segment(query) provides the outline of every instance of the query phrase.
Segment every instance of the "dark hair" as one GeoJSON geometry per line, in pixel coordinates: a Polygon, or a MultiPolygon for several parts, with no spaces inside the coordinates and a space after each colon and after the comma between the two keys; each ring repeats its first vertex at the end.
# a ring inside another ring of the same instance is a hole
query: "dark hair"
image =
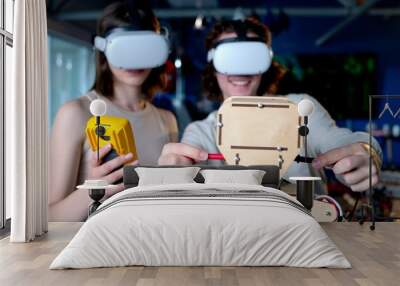
{"type": "MultiPolygon", "coordinates": [[[[278,91],[278,85],[281,79],[285,76],[287,69],[277,62],[273,60],[270,67],[262,76],[260,85],[257,91],[257,95],[264,95],[265,93],[274,94],[278,91]]],[[[203,85],[205,93],[210,100],[223,101],[223,97],[215,75],[215,69],[212,62],[207,64],[203,72],[203,85]]],[[[207,36],[205,44],[207,51],[211,49],[213,45],[221,34],[226,33],[235,32],[235,25],[234,21],[222,21],[214,25],[214,26],[207,36]]],[[[244,20],[244,24],[248,32],[252,32],[264,39],[269,46],[271,46],[272,39],[270,31],[267,26],[263,24],[255,18],[251,17],[244,20]]]]}
{"type": "MultiPolygon", "coordinates": [[[[117,2],[110,5],[105,8],[102,15],[97,24],[97,34],[103,37],[111,30],[118,27],[127,27],[132,25],[132,19],[143,28],[148,30],[152,30],[156,32],[160,32],[160,25],[158,20],[151,9],[145,5],[141,5],[140,8],[134,8],[136,13],[132,16],[130,12],[130,8],[126,2],[117,2]],[[135,16],[135,19],[130,18],[135,16]]],[[[113,96],[113,76],[106,58],[103,52],[96,51],[96,73],[95,82],[92,88],[97,92],[105,96],[109,97],[113,96]]],[[[152,69],[149,75],[142,86],[142,91],[148,100],[151,100],[154,94],[165,87],[166,82],[165,67],[163,66],[152,69]]]]}

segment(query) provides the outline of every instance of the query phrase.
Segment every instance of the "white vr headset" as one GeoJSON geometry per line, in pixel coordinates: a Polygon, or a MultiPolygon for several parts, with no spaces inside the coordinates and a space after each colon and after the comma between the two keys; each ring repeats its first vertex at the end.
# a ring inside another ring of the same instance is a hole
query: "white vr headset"
{"type": "Polygon", "coordinates": [[[95,48],[104,53],[109,63],[115,67],[125,69],[146,69],[159,67],[165,63],[169,54],[169,42],[166,36],[157,33],[153,31],[133,30],[129,30],[121,28],[114,29],[105,37],[96,36],[94,42],[95,48]]]}
{"type": "Polygon", "coordinates": [[[229,38],[217,42],[212,49],[208,51],[207,57],[207,61],[212,62],[217,72],[229,75],[252,75],[261,74],[267,71],[271,64],[273,56],[273,50],[267,45],[263,39],[259,38],[246,37],[247,38],[229,38]]]}

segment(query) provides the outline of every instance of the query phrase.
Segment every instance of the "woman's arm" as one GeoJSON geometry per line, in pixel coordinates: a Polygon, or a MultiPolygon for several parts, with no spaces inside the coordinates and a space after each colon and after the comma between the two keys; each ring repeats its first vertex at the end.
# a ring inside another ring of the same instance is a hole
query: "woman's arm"
{"type": "Polygon", "coordinates": [[[87,215],[87,210],[90,203],[90,199],[86,191],[74,191],[76,186],[78,175],[81,155],[82,145],[84,141],[84,129],[89,115],[85,115],[82,111],[82,105],[77,101],[72,101],[62,106],[56,116],[51,133],[50,144],[49,192],[49,221],[83,221],[87,215]]]}
{"type": "MultiPolygon", "coordinates": [[[[80,162],[82,146],[85,138],[85,134],[84,130],[88,119],[91,116],[85,112],[85,107],[81,106],[78,101],[73,101],[63,106],[58,113],[52,130],[50,146],[49,198],[49,221],[83,221],[87,216],[88,207],[91,201],[86,190],[76,190],[78,174],[82,167],[80,162]]],[[[122,166],[125,164],[136,164],[137,161],[132,162],[133,155],[130,153],[126,155],[122,155],[104,163],[97,161],[96,152],[90,152],[88,161],[87,179],[102,179],[111,184],[122,178],[123,174],[122,166]]],[[[106,190],[105,199],[124,189],[122,182],[115,188],[106,190]]],[[[111,146],[108,145],[100,149],[99,154],[101,160],[111,150],[111,146]]]]}

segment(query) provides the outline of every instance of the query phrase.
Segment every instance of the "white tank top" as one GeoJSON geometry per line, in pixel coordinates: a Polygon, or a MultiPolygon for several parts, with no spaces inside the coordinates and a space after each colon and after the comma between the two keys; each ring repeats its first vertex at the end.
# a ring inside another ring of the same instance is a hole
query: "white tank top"
{"type": "MultiPolygon", "coordinates": [[[[92,91],[79,99],[86,100],[89,107],[90,101],[91,101],[97,98],[103,99],[107,105],[107,115],[111,116],[122,117],[128,119],[132,127],[135,139],[135,142],[139,159],[139,164],[144,165],[156,165],[164,144],[171,142],[177,142],[178,138],[178,131],[175,118],[171,112],[157,108],[149,102],[146,102],[146,106],[143,110],[132,112],[122,109],[116,105],[106,97],[98,94],[94,91],[92,91]]],[[[87,168],[90,157],[90,147],[86,138],[82,150],[79,175],[79,183],[83,182],[87,176],[87,168]]]]}

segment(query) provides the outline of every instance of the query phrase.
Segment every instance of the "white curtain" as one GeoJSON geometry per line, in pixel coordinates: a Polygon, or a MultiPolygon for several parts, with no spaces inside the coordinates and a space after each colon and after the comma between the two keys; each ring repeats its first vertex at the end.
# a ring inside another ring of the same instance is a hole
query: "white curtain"
{"type": "Polygon", "coordinates": [[[48,146],[47,111],[48,90],[47,73],[47,33],[46,0],[17,0],[15,4],[13,60],[14,65],[11,97],[6,98],[6,187],[11,188],[11,199],[12,203],[11,218],[11,233],[10,242],[28,242],[47,231],[48,224],[47,219],[47,184],[48,146]]]}

